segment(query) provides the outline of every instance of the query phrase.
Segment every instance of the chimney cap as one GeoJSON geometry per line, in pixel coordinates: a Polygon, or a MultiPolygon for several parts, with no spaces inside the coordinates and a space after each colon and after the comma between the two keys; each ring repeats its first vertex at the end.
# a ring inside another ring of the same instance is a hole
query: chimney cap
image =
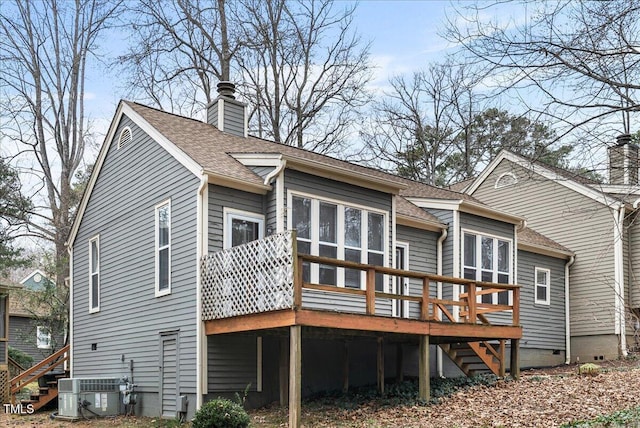
{"type": "Polygon", "coordinates": [[[235,86],[232,82],[226,81],[220,81],[217,85],[217,90],[218,92],[220,97],[231,99],[235,99],[235,86]]]}
{"type": "Polygon", "coordinates": [[[629,134],[621,134],[616,137],[616,145],[619,146],[623,146],[627,144],[631,143],[631,135],[629,134]]]}

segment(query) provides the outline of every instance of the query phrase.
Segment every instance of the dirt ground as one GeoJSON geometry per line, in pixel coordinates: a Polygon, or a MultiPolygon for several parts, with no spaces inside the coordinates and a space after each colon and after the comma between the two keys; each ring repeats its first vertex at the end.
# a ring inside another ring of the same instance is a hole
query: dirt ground
{"type": "MultiPolygon", "coordinates": [[[[628,360],[601,363],[602,372],[592,376],[578,375],[578,367],[574,365],[541,370],[528,370],[523,372],[520,381],[499,381],[495,386],[477,386],[460,391],[436,405],[424,406],[383,406],[375,399],[349,410],[335,405],[308,403],[303,406],[302,423],[307,427],[534,427],[554,427],[568,422],[591,419],[617,411],[640,406],[640,360],[628,360]]],[[[149,418],[122,418],[91,421],[69,422],[49,419],[48,412],[26,416],[11,416],[3,413],[0,417],[0,427],[66,428],[145,427],[176,427],[176,422],[149,418]]],[[[252,426],[285,427],[287,419],[286,410],[274,407],[252,411],[252,426]]]]}

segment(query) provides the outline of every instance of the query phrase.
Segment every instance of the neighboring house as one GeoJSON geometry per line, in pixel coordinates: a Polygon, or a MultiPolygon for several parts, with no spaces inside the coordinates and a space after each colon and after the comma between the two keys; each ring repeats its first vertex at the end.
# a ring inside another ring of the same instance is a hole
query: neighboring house
{"type": "Polygon", "coordinates": [[[638,148],[629,143],[628,136],[618,140],[618,144],[610,149],[611,175],[609,185],[598,184],[557,168],[552,168],[506,151],[501,152],[466,190],[467,193],[498,209],[503,209],[526,218],[528,226],[572,250],[575,254],[575,262],[571,267],[570,308],[571,361],[590,361],[616,358],[627,355],[627,348],[634,344],[633,327],[640,315],[640,219],[638,206],[640,202],[640,186],[638,182],[638,148]]]}
{"type": "Polygon", "coordinates": [[[41,271],[35,270],[22,280],[10,290],[11,298],[9,308],[10,326],[9,345],[14,348],[33,358],[33,365],[38,363],[64,344],[64,332],[53,332],[53,337],[46,323],[39,321],[45,314],[45,309],[37,306],[37,299],[34,298],[36,294],[43,291],[47,283],[52,284],[51,280],[46,277],[41,271]]]}
{"type": "Polygon", "coordinates": [[[245,106],[234,99],[232,86],[219,84],[220,97],[208,108],[208,124],[122,100],[118,107],[84,195],[68,241],[71,258],[71,377],[131,377],[138,386],[137,415],[172,417],[181,412],[190,417],[205,400],[249,389],[249,404],[290,403],[290,426],[298,426],[300,396],[321,390],[344,389],[354,385],[375,384],[382,390],[386,379],[418,375],[421,397],[428,397],[429,373],[471,373],[479,365],[466,360],[460,346],[470,348],[485,370],[504,373],[509,352],[513,374],[517,375],[519,359],[532,366],[564,361],[565,327],[564,298],[566,265],[573,253],[552,241],[523,227],[523,218],[490,207],[467,195],[429,186],[311,152],[247,136],[245,106]]]}
{"type": "Polygon", "coordinates": [[[8,356],[9,326],[9,288],[0,278],[0,402],[3,404],[9,402],[9,384],[10,377],[9,373],[8,356]]]}

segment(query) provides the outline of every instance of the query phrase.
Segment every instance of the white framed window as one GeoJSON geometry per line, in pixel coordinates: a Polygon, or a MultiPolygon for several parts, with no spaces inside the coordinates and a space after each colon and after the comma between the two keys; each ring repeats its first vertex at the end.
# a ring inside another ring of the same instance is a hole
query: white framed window
{"type": "Polygon", "coordinates": [[[166,295],[171,293],[171,218],[170,199],[155,206],[155,294],[157,297],[166,295]]]}
{"type": "Polygon", "coordinates": [[[121,132],[118,141],[118,149],[124,148],[125,147],[131,143],[132,139],[132,132],[130,128],[129,127],[125,127],[121,132]]]}
{"type": "Polygon", "coordinates": [[[517,184],[518,180],[516,175],[511,172],[507,172],[502,174],[496,179],[495,183],[494,188],[498,189],[501,188],[506,187],[517,184]]]}
{"type": "Polygon", "coordinates": [[[255,240],[260,239],[264,236],[264,215],[233,209],[224,207],[223,210],[225,220],[223,234],[224,247],[225,249],[244,244],[255,240]]]}
{"type": "MultiPolygon", "coordinates": [[[[381,266],[386,266],[387,256],[387,213],[369,208],[290,191],[288,197],[288,228],[297,230],[297,244],[299,253],[314,255],[381,266]]],[[[337,268],[333,266],[309,264],[305,262],[303,266],[303,281],[316,283],[361,289],[366,287],[366,273],[356,269],[337,268]]],[[[376,291],[385,291],[384,274],[376,274],[376,291]]]]}
{"type": "Polygon", "coordinates": [[[537,304],[550,305],[550,270],[536,267],[535,270],[535,303],[537,304]]]}
{"type": "Polygon", "coordinates": [[[93,313],[100,311],[100,237],[97,235],[89,240],[89,312],[93,313]]]}
{"type": "Polygon", "coordinates": [[[49,329],[45,327],[41,326],[37,326],[36,333],[36,340],[38,349],[51,349],[51,333],[49,329]]]}
{"type": "MultiPolygon", "coordinates": [[[[462,251],[463,255],[463,277],[472,280],[505,284],[510,284],[512,275],[512,241],[501,237],[491,236],[471,231],[463,231],[462,251]]],[[[483,303],[509,305],[512,301],[512,294],[509,290],[504,292],[495,293],[479,296],[478,300],[483,303]]]]}

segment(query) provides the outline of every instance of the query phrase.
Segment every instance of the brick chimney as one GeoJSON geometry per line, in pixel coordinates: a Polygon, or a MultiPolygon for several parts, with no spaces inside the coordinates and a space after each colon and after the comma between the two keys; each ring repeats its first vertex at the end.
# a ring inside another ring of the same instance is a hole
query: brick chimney
{"type": "Polygon", "coordinates": [[[609,164],[609,184],[624,185],[636,185],[640,183],[639,171],[640,165],[639,149],[637,145],[631,143],[631,136],[628,134],[621,134],[616,139],[616,145],[608,148],[609,164]]]}
{"type": "Polygon", "coordinates": [[[234,135],[242,137],[247,137],[247,125],[246,104],[235,99],[235,85],[227,81],[222,81],[217,84],[218,97],[207,107],[207,123],[217,127],[221,131],[234,135]]]}

